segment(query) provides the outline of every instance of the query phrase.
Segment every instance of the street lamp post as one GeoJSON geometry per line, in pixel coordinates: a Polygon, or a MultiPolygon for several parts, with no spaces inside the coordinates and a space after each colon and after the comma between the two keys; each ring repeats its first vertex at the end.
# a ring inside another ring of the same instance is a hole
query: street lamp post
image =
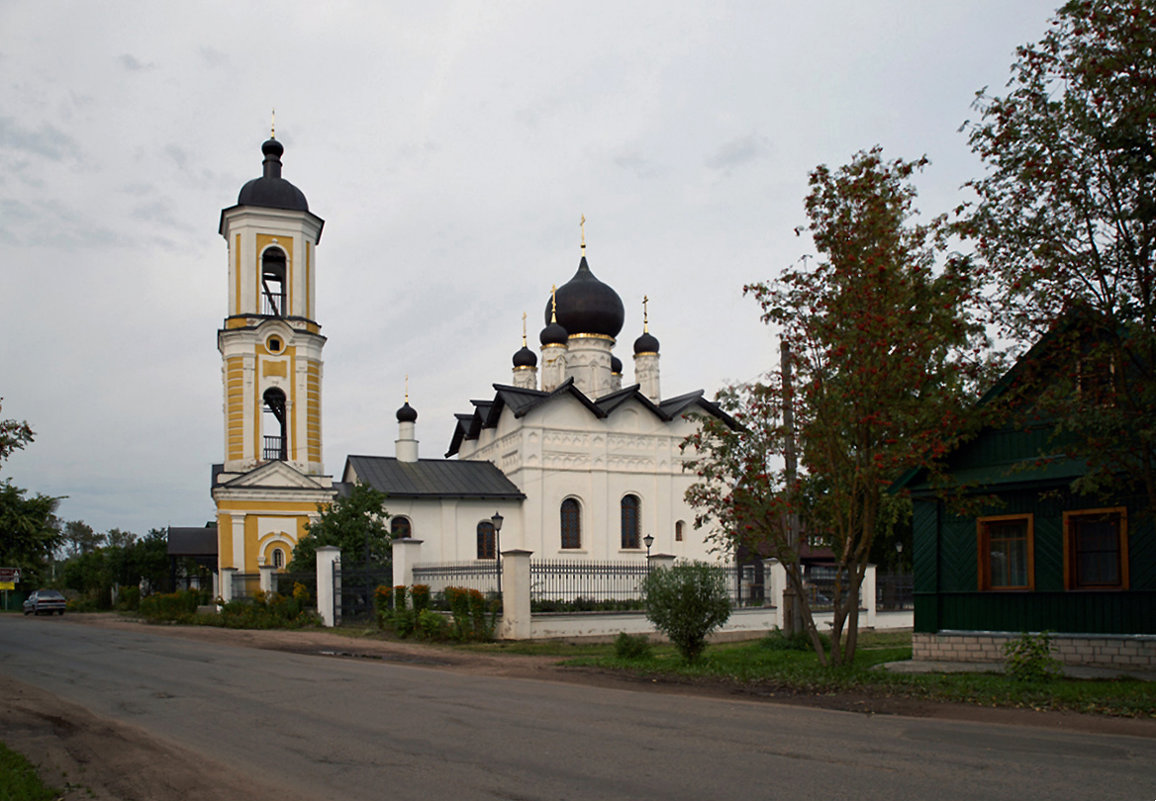
{"type": "Polygon", "coordinates": [[[650,571],[650,550],[655,538],[649,533],[642,539],[646,547],[647,569],[648,574],[650,571]]]}
{"type": "Polygon", "coordinates": [[[500,532],[504,518],[497,510],[491,518],[491,521],[494,532],[494,540],[495,556],[497,572],[497,590],[499,597],[502,592],[502,578],[500,554],[500,532]]]}

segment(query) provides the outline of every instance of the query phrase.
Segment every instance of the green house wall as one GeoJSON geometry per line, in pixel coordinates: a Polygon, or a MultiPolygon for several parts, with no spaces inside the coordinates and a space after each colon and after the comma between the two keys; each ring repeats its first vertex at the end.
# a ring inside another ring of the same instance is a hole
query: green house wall
{"type": "Polygon", "coordinates": [[[1079,464],[1057,459],[1037,466],[1036,456],[1047,451],[1051,432],[1043,427],[1025,430],[989,430],[951,456],[950,469],[956,480],[999,500],[970,515],[954,514],[925,487],[914,487],[913,551],[916,631],[1048,631],[1069,633],[1156,634],[1156,527],[1141,497],[1113,501],[1076,496],[1070,490],[1071,481],[1081,473],[1079,464]],[[1128,589],[1120,591],[1068,591],[1064,589],[1063,512],[1120,505],[1127,507],[1128,589]],[[976,516],[1032,514],[1034,535],[1034,589],[1030,591],[979,591],[976,516]]]}

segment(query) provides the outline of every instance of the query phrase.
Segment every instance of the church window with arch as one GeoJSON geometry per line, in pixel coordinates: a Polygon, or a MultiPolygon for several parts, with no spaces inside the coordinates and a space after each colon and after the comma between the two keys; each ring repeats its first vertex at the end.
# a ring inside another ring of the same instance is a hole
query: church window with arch
{"type": "Polygon", "coordinates": [[[478,523],[477,528],[477,559],[482,560],[491,560],[496,559],[496,539],[493,525],[490,521],[486,520],[478,523]]]}
{"type": "Polygon", "coordinates": [[[641,546],[639,534],[640,524],[639,516],[640,512],[640,501],[638,496],[630,494],[623,497],[621,503],[621,549],[637,549],[641,546]]]}
{"type": "Polygon", "coordinates": [[[562,501],[560,509],[561,549],[578,549],[582,548],[581,535],[581,509],[577,499],[569,498],[562,501]]]}
{"type": "Polygon", "coordinates": [[[412,525],[409,518],[401,516],[393,516],[390,521],[390,531],[392,539],[404,539],[412,537],[412,525]]]}
{"type": "Polygon", "coordinates": [[[277,317],[286,317],[286,291],[287,261],[285,252],[278,247],[270,247],[262,254],[261,277],[262,314],[277,317]]]}
{"type": "Polygon", "coordinates": [[[279,548],[274,548],[272,552],[272,561],[274,568],[280,569],[284,567],[285,563],[285,553],[283,549],[279,548]]]}

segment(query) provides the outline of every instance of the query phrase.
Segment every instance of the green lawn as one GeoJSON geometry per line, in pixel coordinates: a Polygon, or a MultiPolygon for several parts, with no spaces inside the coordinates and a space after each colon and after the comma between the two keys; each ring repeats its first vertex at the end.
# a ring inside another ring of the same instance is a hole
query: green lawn
{"type": "Polygon", "coordinates": [[[697,664],[686,666],[670,645],[656,645],[649,659],[626,660],[615,657],[613,644],[581,645],[553,642],[498,643],[459,646],[476,650],[558,656],[565,664],[614,670],[652,678],[690,682],[714,680],[756,692],[815,693],[851,692],[880,698],[901,697],[958,702],[990,706],[1066,710],[1105,715],[1156,718],[1156,683],[1129,679],[1091,680],[1059,678],[1033,683],[1022,682],[1000,674],[961,673],[955,674],[899,674],[871,668],[878,664],[911,659],[911,632],[862,632],[855,665],[836,669],[822,668],[813,652],[783,649],[781,640],[770,638],[734,643],[711,644],[697,664]]]}
{"type": "Polygon", "coordinates": [[[59,791],[43,784],[35,768],[25,757],[0,743],[0,799],[7,801],[51,801],[59,796],[59,791]]]}

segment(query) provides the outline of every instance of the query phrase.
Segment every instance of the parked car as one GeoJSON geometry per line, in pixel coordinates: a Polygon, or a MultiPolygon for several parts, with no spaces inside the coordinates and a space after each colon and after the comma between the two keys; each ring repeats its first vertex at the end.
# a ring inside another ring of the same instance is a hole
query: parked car
{"type": "Polygon", "coordinates": [[[42,589],[33,592],[23,603],[23,611],[25,615],[32,614],[50,614],[57,613],[63,616],[66,606],[66,599],[59,591],[50,589],[42,589]]]}

